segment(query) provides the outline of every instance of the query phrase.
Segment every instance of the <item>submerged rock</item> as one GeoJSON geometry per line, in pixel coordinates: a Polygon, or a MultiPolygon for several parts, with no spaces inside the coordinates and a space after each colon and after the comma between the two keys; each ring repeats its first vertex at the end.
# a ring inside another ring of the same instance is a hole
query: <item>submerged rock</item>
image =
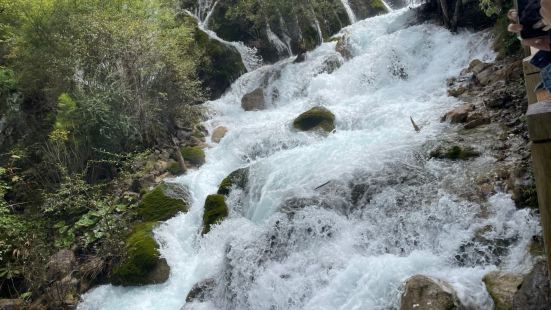
{"type": "Polygon", "coordinates": [[[164,184],[159,185],[151,191],[144,195],[138,206],[138,214],[142,220],[146,222],[167,220],[180,212],[186,212],[188,208],[187,202],[179,198],[170,197],[166,192],[168,189],[168,185],[164,184]]]}
{"type": "Polygon", "coordinates": [[[212,142],[217,143],[219,143],[225,136],[229,129],[223,126],[219,126],[214,129],[211,138],[212,142]]]}
{"type": "Polygon", "coordinates": [[[187,295],[186,300],[187,303],[196,302],[202,302],[206,301],[207,296],[209,295],[214,288],[216,284],[215,280],[213,279],[206,279],[206,280],[196,283],[187,295]]]}
{"type": "Polygon", "coordinates": [[[235,171],[230,174],[220,183],[219,188],[217,194],[222,195],[228,195],[234,186],[238,188],[243,189],[247,186],[248,180],[249,169],[247,166],[246,168],[242,168],[235,171]]]}
{"type": "Polygon", "coordinates": [[[509,310],[513,309],[513,298],[523,280],[523,276],[519,274],[508,273],[497,271],[488,273],[484,276],[483,280],[489,293],[495,304],[495,310],[509,310]]]}
{"type": "Polygon", "coordinates": [[[181,152],[182,156],[186,162],[194,166],[199,167],[205,163],[205,154],[201,146],[187,146],[181,148],[181,152]]]}
{"type": "Polygon", "coordinates": [[[214,195],[209,195],[206,199],[204,207],[203,222],[203,229],[202,234],[207,234],[210,230],[211,226],[216,224],[220,222],[226,218],[229,213],[228,208],[223,195],[218,194],[214,195]]]}
{"type": "Polygon", "coordinates": [[[298,116],[293,123],[293,127],[298,130],[303,131],[309,131],[316,130],[320,129],[326,132],[332,132],[335,128],[335,117],[333,113],[327,109],[323,107],[315,107],[298,116]]]}
{"type": "Polygon", "coordinates": [[[163,283],[169,278],[170,269],[165,259],[160,257],[158,246],[151,232],[156,224],[155,221],[141,224],[135,226],[132,233],[127,239],[125,243],[125,255],[121,264],[113,269],[111,281],[114,285],[131,286],[136,286],[163,283]]]}
{"type": "Polygon", "coordinates": [[[431,310],[448,310],[463,309],[457,297],[455,290],[448,284],[440,280],[434,279],[421,275],[415,275],[407,280],[404,291],[401,297],[400,310],[412,310],[416,309],[431,310]]]}
{"type": "Polygon", "coordinates": [[[479,157],[480,153],[470,147],[465,147],[457,145],[454,145],[450,147],[438,147],[429,154],[431,158],[445,159],[456,160],[467,160],[474,157],[479,157]]]}
{"type": "Polygon", "coordinates": [[[264,95],[264,91],[262,88],[258,88],[253,91],[247,94],[242,97],[241,104],[242,108],[246,111],[252,111],[263,110],[266,108],[266,104],[264,95]]]}

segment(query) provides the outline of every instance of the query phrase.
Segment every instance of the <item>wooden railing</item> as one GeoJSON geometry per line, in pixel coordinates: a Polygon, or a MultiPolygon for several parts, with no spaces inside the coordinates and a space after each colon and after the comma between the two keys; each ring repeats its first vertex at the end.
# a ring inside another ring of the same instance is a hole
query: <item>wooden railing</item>
{"type": "MultiPolygon", "coordinates": [[[[529,56],[524,59],[523,64],[525,82],[528,101],[528,106],[527,117],[529,136],[532,143],[531,147],[532,163],[536,184],[541,221],[543,230],[545,250],[547,257],[548,270],[551,270],[551,94],[546,90],[535,92],[535,88],[541,81],[539,70],[529,63],[532,56],[537,50],[532,49],[529,56]]],[[[551,271],[549,273],[551,282],[551,271]]]]}

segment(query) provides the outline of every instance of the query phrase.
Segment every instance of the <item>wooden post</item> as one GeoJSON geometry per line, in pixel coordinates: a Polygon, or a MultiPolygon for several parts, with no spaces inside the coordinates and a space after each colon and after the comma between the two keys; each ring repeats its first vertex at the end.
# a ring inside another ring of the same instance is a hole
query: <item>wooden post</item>
{"type": "Polygon", "coordinates": [[[529,136],[532,141],[532,155],[533,167],[537,190],[539,207],[543,230],[545,250],[547,257],[548,268],[551,272],[551,100],[544,101],[529,105],[527,115],[529,136]]]}
{"type": "Polygon", "coordinates": [[[526,91],[528,100],[528,104],[532,104],[538,102],[537,97],[535,91],[536,86],[541,82],[540,73],[539,69],[530,64],[531,56],[530,56],[523,59],[523,68],[525,84],[526,91]]]}

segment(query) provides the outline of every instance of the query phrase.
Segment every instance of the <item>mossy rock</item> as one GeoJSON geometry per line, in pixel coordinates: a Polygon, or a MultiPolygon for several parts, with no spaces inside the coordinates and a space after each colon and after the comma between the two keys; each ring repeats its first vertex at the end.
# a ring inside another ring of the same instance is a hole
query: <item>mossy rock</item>
{"type": "Polygon", "coordinates": [[[166,194],[167,184],[163,184],[158,186],[151,191],[144,195],[138,206],[138,214],[142,220],[147,222],[154,221],[164,221],[174,216],[179,212],[187,212],[188,206],[184,200],[171,197],[166,194]]]}
{"type": "Polygon", "coordinates": [[[219,188],[217,194],[222,195],[228,196],[231,190],[234,185],[238,188],[243,189],[246,187],[248,181],[249,169],[247,166],[246,168],[242,168],[235,171],[230,174],[220,183],[219,188]]]}
{"type": "Polygon", "coordinates": [[[210,230],[211,226],[220,222],[226,218],[229,213],[228,208],[223,195],[217,194],[215,195],[209,195],[206,199],[204,207],[203,224],[203,229],[202,233],[207,234],[210,230]]]}
{"type": "Polygon", "coordinates": [[[167,170],[169,172],[173,175],[176,176],[180,175],[184,173],[184,171],[178,162],[171,162],[167,170]]]}
{"type": "Polygon", "coordinates": [[[323,107],[315,107],[298,116],[293,123],[293,127],[298,130],[303,131],[322,130],[326,132],[332,132],[335,128],[335,117],[333,113],[327,109],[323,107]]]}
{"type": "Polygon", "coordinates": [[[480,156],[480,153],[476,151],[470,147],[463,147],[456,145],[446,148],[439,147],[431,152],[430,155],[431,158],[445,159],[456,160],[467,160],[471,158],[480,156]]]}
{"type": "Polygon", "coordinates": [[[130,286],[136,286],[161,283],[167,280],[169,275],[169,268],[165,260],[160,257],[159,248],[153,237],[152,232],[156,222],[147,222],[135,226],[132,233],[127,239],[125,243],[126,254],[121,264],[113,269],[112,278],[111,282],[115,285],[130,286]]]}
{"type": "Polygon", "coordinates": [[[235,47],[226,45],[216,40],[212,39],[198,27],[196,27],[194,37],[198,51],[200,51],[202,56],[198,67],[197,74],[202,83],[203,87],[208,90],[210,100],[220,97],[242,73],[246,72],[241,56],[235,47]]]}
{"type": "Polygon", "coordinates": [[[189,162],[191,164],[196,166],[200,166],[204,164],[205,162],[205,154],[203,150],[200,146],[187,146],[181,148],[181,153],[185,161],[189,162]]]}

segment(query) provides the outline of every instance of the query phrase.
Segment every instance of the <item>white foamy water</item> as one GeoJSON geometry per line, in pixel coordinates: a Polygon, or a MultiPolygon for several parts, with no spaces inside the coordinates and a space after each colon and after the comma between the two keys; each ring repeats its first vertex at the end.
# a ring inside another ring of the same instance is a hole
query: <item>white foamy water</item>
{"type": "Polygon", "coordinates": [[[428,160],[422,156],[424,142],[437,139],[447,125],[438,122],[442,113],[459,102],[446,95],[446,79],[456,75],[474,58],[491,60],[493,56],[486,35],[469,33],[452,34],[443,28],[428,24],[409,26],[412,13],[404,9],[356,23],[347,28],[354,58],[346,62],[335,50],[335,43],[326,43],[308,54],[305,63],[293,64],[291,59],[257,69],[240,78],[223,98],[207,103],[213,115],[205,124],[210,130],[222,124],[230,129],[221,143],[207,150],[207,164],[173,181],[188,187],[193,197],[190,211],[165,222],[154,233],[162,246],[161,251],[171,267],[171,278],[164,284],[133,288],[101,286],[85,295],[79,309],[305,309],[392,309],[398,307],[403,282],[414,274],[424,274],[449,281],[466,305],[479,309],[491,309],[493,305],[480,279],[486,272],[500,268],[521,270],[531,263],[525,253],[530,237],[538,232],[538,222],[530,211],[516,209],[509,196],[499,193],[484,203],[466,201],[444,185],[450,182],[472,187],[464,171],[482,169],[492,162],[482,157],[467,164],[428,160]],[[203,207],[206,196],[215,193],[221,179],[240,167],[250,167],[249,183],[245,191],[235,189],[228,198],[231,216],[204,236],[200,235],[203,207]],[[319,105],[329,108],[336,116],[336,131],[327,136],[293,131],[291,123],[298,114],[319,105]],[[269,108],[263,111],[245,112],[240,107],[240,97],[260,86],[264,86],[269,108]],[[206,302],[185,305],[186,296],[195,283],[212,278],[216,284],[206,302]],[[502,240],[510,243],[507,249],[497,249],[473,238],[483,228],[483,240],[502,240]],[[424,127],[419,134],[414,131],[409,120],[410,115],[424,127]]]}

